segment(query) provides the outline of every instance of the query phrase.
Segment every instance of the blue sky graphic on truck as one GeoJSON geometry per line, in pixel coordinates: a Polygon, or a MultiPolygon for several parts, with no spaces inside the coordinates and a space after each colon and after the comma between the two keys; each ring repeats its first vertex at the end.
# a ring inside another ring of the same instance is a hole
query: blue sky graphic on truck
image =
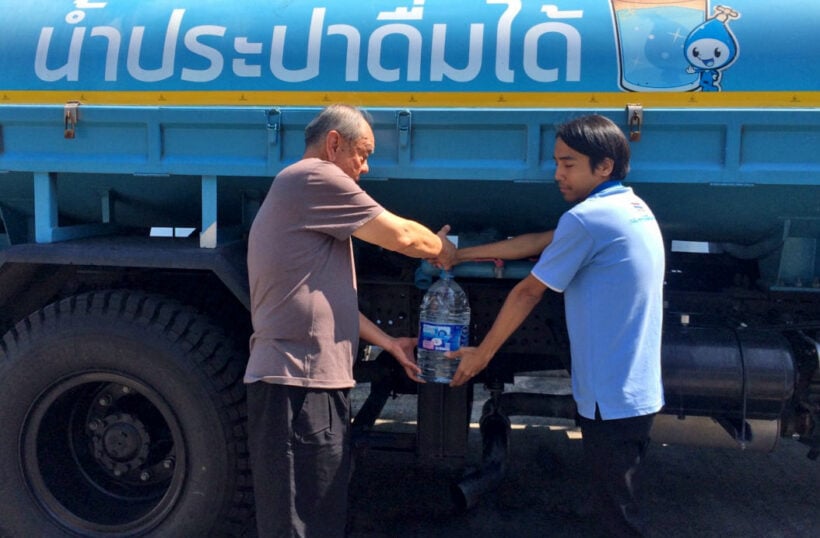
{"type": "Polygon", "coordinates": [[[739,18],[740,14],[729,7],[716,6],[712,17],[707,17],[709,6],[705,0],[688,0],[644,3],[631,0],[611,0],[619,54],[620,87],[629,91],[721,91],[720,82],[723,70],[730,66],[738,56],[739,46],[728,24],[729,20],[739,18]]]}

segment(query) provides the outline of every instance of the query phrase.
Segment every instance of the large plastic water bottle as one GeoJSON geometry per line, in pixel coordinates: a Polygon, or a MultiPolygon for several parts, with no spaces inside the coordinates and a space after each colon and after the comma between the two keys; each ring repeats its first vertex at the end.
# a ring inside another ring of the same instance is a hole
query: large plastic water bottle
{"type": "Polygon", "coordinates": [[[469,344],[470,308],[466,293],[454,280],[450,272],[442,271],[439,280],[430,287],[423,298],[420,310],[420,324],[417,359],[422,372],[420,377],[429,382],[450,383],[460,361],[444,357],[444,352],[456,350],[469,344]]]}

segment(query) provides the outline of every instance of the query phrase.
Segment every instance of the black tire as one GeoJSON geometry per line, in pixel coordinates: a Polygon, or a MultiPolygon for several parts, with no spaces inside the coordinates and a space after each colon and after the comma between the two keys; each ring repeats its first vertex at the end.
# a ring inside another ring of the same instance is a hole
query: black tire
{"type": "Polygon", "coordinates": [[[242,536],[251,519],[252,497],[246,450],[243,374],[246,353],[238,353],[218,328],[192,310],[163,297],[124,291],[107,291],[71,297],[37,311],[6,334],[0,348],[0,536],[154,536],[173,537],[242,536]]]}

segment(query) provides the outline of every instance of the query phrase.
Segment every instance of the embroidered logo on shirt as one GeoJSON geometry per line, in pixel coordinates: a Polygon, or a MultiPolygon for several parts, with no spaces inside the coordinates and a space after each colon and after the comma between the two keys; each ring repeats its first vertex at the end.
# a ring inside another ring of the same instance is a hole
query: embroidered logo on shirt
{"type": "Polygon", "coordinates": [[[631,223],[635,223],[645,221],[650,221],[655,220],[654,216],[644,204],[638,201],[632,201],[631,204],[633,210],[634,216],[630,220],[631,223]]]}

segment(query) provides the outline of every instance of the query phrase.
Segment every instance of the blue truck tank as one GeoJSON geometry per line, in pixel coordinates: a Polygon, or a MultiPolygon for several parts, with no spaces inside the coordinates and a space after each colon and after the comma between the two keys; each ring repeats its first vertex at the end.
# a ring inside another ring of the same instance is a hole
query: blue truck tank
{"type": "MultiPolygon", "coordinates": [[[[798,436],[818,455],[820,292],[820,36],[816,30],[820,4],[811,0],[770,3],[748,0],[638,0],[527,2],[520,0],[243,1],[157,0],[137,4],[120,0],[0,0],[0,330],[0,439],[0,521],[13,521],[18,534],[40,535],[58,531],[81,534],[244,534],[250,513],[241,377],[249,328],[244,236],[276,172],[302,157],[304,127],[320,108],[336,101],[365,107],[373,114],[377,148],[362,186],[389,209],[435,229],[449,223],[464,245],[552,227],[567,207],[552,181],[555,124],[596,111],[615,120],[632,139],[630,183],[656,213],[667,243],[667,315],[664,366],[669,416],[713,417],[729,445],[771,449],[779,435],[798,436]],[[120,433],[130,440],[118,451],[105,441],[120,433]],[[214,493],[202,497],[192,494],[202,483],[214,493]]],[[[366,434],[390,393],[419,396],[419,433],[402,444],[422,456],[464,458],[469,417],[461,411],[471,392],[422,392],[402,378],[389,358],[358,362],[356,376],[374,387],[353,427],[366,434]],[[442,437],[441,421],[462,425],[442,437]]],[[[358,251],[361,310],[396,334],[411,335],[417,325],[417,307],[431,270],[360,245],[358,251]]],[[[519,371],[567,369],[569,361],[560,302],[548,299],[503,349],[481,380],[500,393],[519,371]]],[[[483,338],[507,290],[532,266],[529,260],[499,260],[456,267],[456,275],[471,297],[473,339],[483,338]]],[[[570,415],[572,408],[545,396],[543,405],[526,404],[528,413],[570,415]]],[[[507,392],[498,413],[522,412],[522,400],[507,392]]],[[[462,489],[469,505],[483,480],[480,476],[462,489]]]]}

